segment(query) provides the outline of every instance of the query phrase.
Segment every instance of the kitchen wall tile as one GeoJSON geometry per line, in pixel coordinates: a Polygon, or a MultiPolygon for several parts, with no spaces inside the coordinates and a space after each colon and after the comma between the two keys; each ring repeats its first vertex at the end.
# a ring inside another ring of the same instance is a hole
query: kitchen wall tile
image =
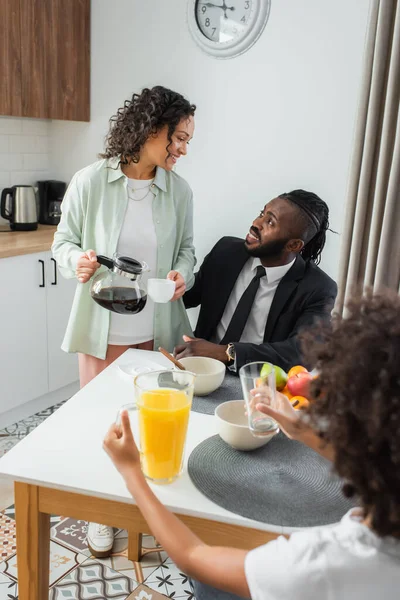
{"type": "Polygon", "coordinates": [[[23,154],[23,169],[29,171],[37,171],[35,170],[42,171],[42,170],[49,171],[49,154],[23,154]]]}
{"type": "Polygon", "coordinates": [[[22,119],[22,134],[43,135],[48,135],[50,132],[50,121],[42,119],[22,119]]]}
{"type": "MultiPolygon", "coordinates": [[[[0,117],[0,191],[6,187],[13,185],[33,185],[39,180],[51,178],[50,170],[49,141],[51,121],[39,119],[0,117]]],[[[8,222],[0,217],[0,226],[2,227],[8,222]]]]}
{"type": "Polygon", "coordinates": [[[49,138],[45,136],[36,136],[35,141],[35,148],[34,152],[37,153],[48,153],[49,149],[49,138]]]}
{"type": "Polygon", "coordinates": [[[0,153],[5,153],[9,151],[9,139],[8,135],[6,135],[0,134],[0,153]]]}
{"type": "Polygon", "coordinates": [[[10,173],[7,171],[0,171],[0,189],[7,187],[10,185],[10,173]]]}
{"type": "Polygon", "coordinates": [[[0,155],[0,167],[2,171],[14,171],[22,169],[22,156],[17,153],[13,154],[5,154],[0,155]]]}
{"type": "Polygon", "coordinates": [[[9,151],[12,153],[21,153],[32,152],[32,153],[36,152],[36,136],[30,135],[13,135],[9,137],[9,151]]]}
{"type": "Polygon", "coordinates": [[[1,116],[0,119],[0,133],[9,134],[16,134],[21,133],[22,129],[22,123],[23,119],[20,118],[6,117],[1,116]]]}
{"type": "Polygon", "coordinates": [[[49,178],[49,174],[48,171],[16,171],[11,173],[11,185],[36,185],[37,180],[45,180],[49,178]]]}

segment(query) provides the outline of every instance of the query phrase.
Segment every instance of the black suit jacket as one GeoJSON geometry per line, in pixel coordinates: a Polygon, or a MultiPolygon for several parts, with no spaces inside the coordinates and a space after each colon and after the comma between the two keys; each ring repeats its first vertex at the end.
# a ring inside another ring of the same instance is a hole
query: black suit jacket
{"type": "MultiPolygon", "coordinates": [[[[305,262],[299,255],[292,267],[281,280],[275,293],[266,324],[263,344],[243,343],[235,343],[237,369],[248,362],[257,361],[266,361],[280,366],[286,370],[297,364],[301,364],[305,361],[301,356],[297,337],[300,330],[311,325],[316,319],[329,320],[337,292],[337,284],[312,262],[305,262]]],[[[183,296],[186,308],[201,306],[195,333],[196,337],[210,340],[214,335],[238,276],[249,257],[242,239],[224,236],[214,247],[206,257],[195,277],[195,285],[183,296]]]]}

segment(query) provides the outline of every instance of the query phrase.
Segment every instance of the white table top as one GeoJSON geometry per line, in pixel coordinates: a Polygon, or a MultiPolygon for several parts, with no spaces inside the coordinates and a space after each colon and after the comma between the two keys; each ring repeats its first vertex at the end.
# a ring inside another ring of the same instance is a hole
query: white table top
{"type": "MultiPolygon", "coordinates": [[[[21,482],[128,503],[134,503],[121,477],[102,448],[103,438],[110,425],[114,422],[120,407],[133,401],[133,383],[120,372],[118,365],[128,363],[153,366],[155,362],[162,368],[170,368],[171,363],[159,353],[136,350],[128,350],[114,363],[106,369],[12,449],[0,461],[0,474],[21,482]]],[[[288,529],[248,519],[219,507],[195,488],[187,472],[187,459],[191,452],[200,442],[216,433],[214,417],[192,412],[189,423],[184,471],[181,477],[172,484],[160,486],[151,485],[155,494],[171,511],[192,516],[279,533],[288,532],[288,529]]]]}

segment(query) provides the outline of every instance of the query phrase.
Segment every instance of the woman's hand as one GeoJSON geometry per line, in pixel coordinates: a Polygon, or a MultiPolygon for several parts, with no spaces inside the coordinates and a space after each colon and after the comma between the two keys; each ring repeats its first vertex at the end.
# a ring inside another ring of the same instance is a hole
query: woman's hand
{"type": "Polygon", "coordinates": [[[124,478],[131,472],[136,469],[141,470],[140,463],[140,455],[134,440],[130,425],[129,416],[127,411],[121,412],[121,425],[120,427],[115,424],[112,425],[105,438],[103,444],[104,449],[110,457],[115,466],[124,478]]]}
{"type": "Polygon", "coordinates": [[[251,391],[254,398],[255,408],[259,411],[271,417],[276,420],[282,431],[290,438],[297,439],[301,438],[302,434],[307,427],[304,423],[299,411],[294,409],[289,399],[283,394],[277,391],[275,393],[275,398],[272,408],[271,404],[270,389],[266,387],[264,390],[262,386],[251,391]]]}
{"type": "Polygon", "coordinates": [[[80,283],[86,283],[93,275],[100,266],[100,265],[97,261],[97,257],[94,250],[88,250],[82,254],[78,260],[76,270],[76,274],[77,278],[80,283]]]}
{"type": "Polygon", "coordinates": [[[175,301],[183,296],[186,290],[186,286],[185,281],[183,277],[179,272],[173,270],[168,273],[167,278],[167,279],[172,280],[175,282],[176,286],[174,295],[171,301],[175,301]]]}

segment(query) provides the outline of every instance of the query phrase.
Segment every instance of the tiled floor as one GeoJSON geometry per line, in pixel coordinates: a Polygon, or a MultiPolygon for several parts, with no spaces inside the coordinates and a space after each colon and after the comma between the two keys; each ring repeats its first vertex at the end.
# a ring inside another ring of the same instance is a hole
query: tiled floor
{"type": "MultiPolygon", "coordinates": [[[[86,541],[86,522],[60,516],[51,516],[50,578],[49,600],[161,600],[167,598],[187,600],[195,600],[187,577],[179,571],[166,554],[157,544],[153,537],[148,535],[143,536],[142,549],[142,558],[140,562],[129,561],[127,555],[127,532],[123,530],[115,530],[115,541],[111,557],[107,559],[96,559],[91,557],[86,541]]],[[[0,600],[18,600],[17,559],[15,540],[15,516],[13,504],[12,488],[9,481],[0,479],[0,600]]],[[[0,431],[0,457],[55,411],[61,403],[0,431]]]]}

